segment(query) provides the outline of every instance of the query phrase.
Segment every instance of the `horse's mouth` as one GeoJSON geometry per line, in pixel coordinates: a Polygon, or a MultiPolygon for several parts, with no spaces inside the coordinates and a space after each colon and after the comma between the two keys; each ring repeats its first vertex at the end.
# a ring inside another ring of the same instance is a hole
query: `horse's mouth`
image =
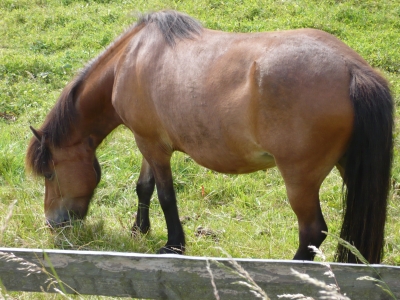
{"type": "Polygon", "coordinates": [[[54,230],[62,228],[72,227],[72,222],[71,218],[70,220],[61,221],[57,222],[53,220],[46,219],[46,225],[49,229],[54,230]]]}
{"type": "Polygon", "coordinates": [[[53,230],[60,229],[58,228],[63,228],[72,227],[74,223],[80,220],[83,220],[84,216],[82,218],[80,215],[73,211],[67,211],[69,210],[61,212],[57,214],[51,218],[50,217],[46,217],[46,221],[45,222],[48,227],[53,230]]]}

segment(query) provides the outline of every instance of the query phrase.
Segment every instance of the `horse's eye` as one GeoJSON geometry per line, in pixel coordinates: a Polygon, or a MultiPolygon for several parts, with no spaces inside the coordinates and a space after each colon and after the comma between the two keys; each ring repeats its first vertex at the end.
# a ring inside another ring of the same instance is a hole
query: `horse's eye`
{"type": "Polygon", "coordinates": [[[43,174],[46,179],[51,180],[54,178],[54,173],[45,173],[43,174]]]}

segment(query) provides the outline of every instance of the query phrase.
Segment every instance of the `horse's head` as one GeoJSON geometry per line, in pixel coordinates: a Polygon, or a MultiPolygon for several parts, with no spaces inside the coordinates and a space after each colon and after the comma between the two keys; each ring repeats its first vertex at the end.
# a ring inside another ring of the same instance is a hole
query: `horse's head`
{"type": "Polygon", "coordinates": [[[85,139],[81,142],[65,147],[56,147],[47,142],[45,134],[31,128],[34,135],[29,146],[27,160],[27,164],[33,171],[36,174],[44,176],[45,180],[45,190],[44,209],[47,222],[51,227],[67,225],[72,219],[83,219],[87,213],[90,201],[92,197],[94,190],[99,182],[101,174],[99,163],[95,155],[95,146],[90,138],[85,139]]]}

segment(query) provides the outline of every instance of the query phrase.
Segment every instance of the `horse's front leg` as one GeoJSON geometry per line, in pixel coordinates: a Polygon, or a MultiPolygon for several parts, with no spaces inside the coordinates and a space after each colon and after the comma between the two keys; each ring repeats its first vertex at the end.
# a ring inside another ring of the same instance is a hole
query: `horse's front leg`
{"type": "Polygon", "coordinates": [[[185,239],[183,229],[179,217],[175,192],[173,186],[172,174],[169,159],[167,163],[159,164],[155,163],[152,165],[153,173],[155,177],[155,181],[157,188],[158,198],[164,214],[166,222],[168,234],[168,240],[165,246],[158,251],[159,254],[175,253],[176,254],[183,254],[185,250],[185,239]]]}
{"type": "Polygon", "coordinates": [[[143,157],[141,169],[138,181],[136,187],[136,192],[138,196],[138,209],[134,225],[133,224],[132,233],[135,234],[136,232],[147,233],[150,229],[150,223],[149,214],[150,202],[155,186],[155,181],[153,173],[150,166],[147,161],[143,157]]]}

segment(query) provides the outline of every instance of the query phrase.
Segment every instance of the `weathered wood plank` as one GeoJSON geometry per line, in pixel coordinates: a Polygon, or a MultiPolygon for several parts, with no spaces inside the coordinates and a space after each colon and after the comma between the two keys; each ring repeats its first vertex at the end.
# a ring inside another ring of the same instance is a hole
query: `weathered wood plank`
{"type": "MultiPolygon", "coordinates": [[[[176,255],[153,255],[130,253],[81,251],[0,248],[1,253],[12,253],[16,256],[39,266],[43,266],[50,272],[50,264],[44,257],[44,251],[62,282],[74,289],[66,288],[69,293],[77,292],[83,294],[159,299],[215,299],[209,273],[206,268],[207,260],[209,260],[215,283],[221,299],[255,299],[254,295],[250,293],[248,288],[234,283],[242,279],[235,273],[228,259],[180,256],[176,255]]],[[[319,289],[310,284],[306,284],[291,274],[291,268],[328,283],[333,283],[333,279],[323,275],[328,269],[319,263],[311,262],[264,260],[256,259],[235,259],[266,292],[271,299],[277,299],[277,295],[299,293],[317,298],[319,289]]],[[[332,263],[331,266],[342,292],[352,299],[389,299],[389,296],[372,282],[356,280],[361,276],[367,276],[376,277],[376,273],[368,266],[332,263]]],[[[40,286],[46,290],[48,277],[45,273],[27,275],[27,270],[21,270],[21,262],[0,259],[0,278],[7,291],[41,291],[40,286]]],[[[396,297],[400,298],[400,267],[395,267],[380,265],[373,266],[390,288],[396,297]]],[[[52,288],[48,292],[55,292],[52,288]]]]}

